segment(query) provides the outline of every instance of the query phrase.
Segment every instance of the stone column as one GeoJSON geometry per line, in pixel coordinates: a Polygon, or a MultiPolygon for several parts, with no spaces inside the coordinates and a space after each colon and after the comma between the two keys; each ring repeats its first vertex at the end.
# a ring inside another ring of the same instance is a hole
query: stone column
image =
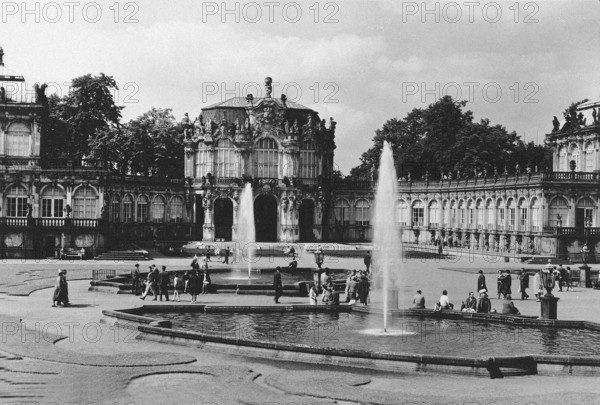
{"type": "Polygon", "coordinates": [[[234,198],[233,201],[233,213],[232,234],[232,240],[235,241],[237,240],[238,220],[239,210],[239,202],[238,200],[234,198]]]}
{"type": "Polygon", "coordinates": [[[211,195],[204,197],[203,206],[205,213],[203,229],[203,241],[214,241],[215,237],[213,217],[214,211],[214,202],[211,195]]]}

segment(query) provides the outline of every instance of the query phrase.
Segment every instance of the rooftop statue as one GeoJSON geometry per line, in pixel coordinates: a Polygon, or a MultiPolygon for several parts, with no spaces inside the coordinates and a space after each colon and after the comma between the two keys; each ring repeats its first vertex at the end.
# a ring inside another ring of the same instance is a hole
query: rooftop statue
{"type": "Polygon", "coordinates": [[[265,86],[265,97],[267,98],[271,98],[272,90],[272,78],[270,77],[266,77],[264,82],[265,86]]]}
{"type": "Polygon", "coordinates": [[[558,132],[560,129],[560,123],[557,117],[555,115],[553,118],[552,124],[553,122],[553,128],[552,132],[558,132]]]}

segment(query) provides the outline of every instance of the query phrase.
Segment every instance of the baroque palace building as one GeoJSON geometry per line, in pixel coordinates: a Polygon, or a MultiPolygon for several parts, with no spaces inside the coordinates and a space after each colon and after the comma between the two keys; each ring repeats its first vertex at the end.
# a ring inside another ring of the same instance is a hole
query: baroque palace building
{"type": "MultiPolygon", "coordinates": [[[[191,240],[211,242],[236,240],[240,194],[246,182],[252,184],[257,242],[364,242],[371,241],[374,185],[371,180],[333,178],[336,121],[321,119],[316,111],[286,99],[272,97],[272,78],[265,78],[265,97],[235,97],[205,108],[193,121],[186,115],[183,120],[185,178],[175,179],[116,174],[106,163],[87,160],[41,159],[40,148],[47,105],[44,85],[29,93],[23,77],[7,72],[0,47],[0,257],[56,257],[60,251],[71,253],[84,251],[87,258],[105,251],[125,246],[129,242],[177,243],[191,240]]],[[[404,243],[443,244],[494,254],[526,253],[553,256],[579,256],[585,245],[593,256],[600,250],[599,206],[600,193],[600,102],[581,104],[562,124],[555,118],[553,131],[545,137],[554,152],[553,171],[539,171],[535,168],[515,168],[509,173],[482,173],[469,177],[448,174],[444,179],[398,180],[397,218],[404,243]]]]}

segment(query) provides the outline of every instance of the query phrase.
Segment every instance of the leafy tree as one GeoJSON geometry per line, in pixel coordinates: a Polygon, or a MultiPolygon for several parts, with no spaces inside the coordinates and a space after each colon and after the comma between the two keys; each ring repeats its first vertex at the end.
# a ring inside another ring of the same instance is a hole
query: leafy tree
{"type": "Polygon", "coordinates": [[[524,170],[526,166],[538,166],[543,169],[547,164],[548,150],[544,145],[524,144],[514,131],[509,133],[502,125],[490,125],[489,120],[485,119],[474,123],[472,112],[464,109],[467,101],[455,101],[448,95],[425,108],[414,109],[401,120],[394,118],[387,121],[382,128],[377,130],[373,139],[374,145],[361,156],[361,164],[351,170],[351,175],[355,177],[365,177],[373,168],[377,168],[384,140],[391,143],[399,177],[419,178],[427,173],[431,176],[438,177],[444,173],[459,172],[463,175],[481,174],[485,171],[491,173],[494,169],[514,171],[517,164],[524,170]]]}
{"type": "Polygon", "coordinates": [[[73,79],[69,94],[61,98],[54,96],[49,97],[48,103],[50,112],[46,124],[47,126],[45,148],[43,152],[44,157],[66,157],[78,160],[84,156],[88,156],[90,152],[89,145],[90,140],[95,136],[97,131],[105,131],[112,127],[119,127],[122,107],[116,105],[113,96],[113,92],[118,89],[116,81],[110,76],[101,73],[97,77],[89,74],[73,79]]]}

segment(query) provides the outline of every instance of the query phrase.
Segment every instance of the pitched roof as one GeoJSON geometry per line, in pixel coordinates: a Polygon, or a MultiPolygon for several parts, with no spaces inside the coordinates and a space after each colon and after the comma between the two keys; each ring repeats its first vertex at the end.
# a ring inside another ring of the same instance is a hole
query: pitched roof
{"type": "MultiPolygon", "coordinates": [[[[247,102],[245,97],[234,97],[227,100],[217,103],[211,105],[203,108],[203,110],[213,109],[218,108],[243,108],[247,107],[247,102]]],[[[286,101],[286,107],[290,109],[298,109],[302,110],[313,111],[313,110],[305,106],[295,102],[291,101],[286,101]]],[[[253,99],[253,105],[258,105],[265,97],[258,97],[253,99]]],[[[278,98],[272,98],[279,106],[283,108],[283,102],[278,98]]]]}

